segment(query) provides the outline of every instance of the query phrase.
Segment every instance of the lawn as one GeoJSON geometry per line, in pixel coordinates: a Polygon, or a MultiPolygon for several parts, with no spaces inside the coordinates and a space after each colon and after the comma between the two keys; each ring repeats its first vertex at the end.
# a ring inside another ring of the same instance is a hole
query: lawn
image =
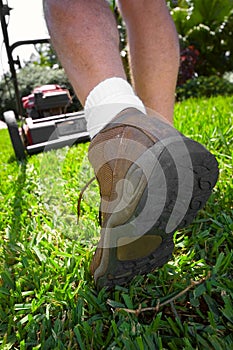
{"type": "Polygon", "coordinates": [[[233,97],[217,97],[209,99],[188,100],[176,105],[175,114],[175,125],[182,132],[203,144],[214,153],[219,163],[220,173],[218,182],[207,204],[190,226],[176,233],[173,258],[162,268],[144,276],[136,276],[128,287],[116,287],[110,292],[96,291],[89,267],[100,232],[98,221],[99,197],[97,183],[93,182],[85,192],[81,206],[81,217],[77,225],[77,203],[79,192],[93,174],[87,158],[88,143],[28,157],[25,163],[16,162],[7,130],[0,130],[0,270],[0,349],[43,349],[75,349],[88,350],[93,349],[186,350],[228,350],[233,349],[233,222],[232,216],[233,192],[232,183],[233,97]]]}

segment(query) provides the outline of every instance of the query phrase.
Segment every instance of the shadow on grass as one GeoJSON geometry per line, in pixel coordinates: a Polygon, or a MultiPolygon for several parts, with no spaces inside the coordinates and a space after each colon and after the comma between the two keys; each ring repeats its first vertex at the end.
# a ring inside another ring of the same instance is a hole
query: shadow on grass
{"type": "MultiPolygon", "coordinates": [[[[6,255],[7,259],[10,264],[14,263],[16,255],[19,250],[19,248],[17,244],[20,240],[21,233],[22,229],[22,216],[24,209],[24,196],[23,192],[25,191],[26,173],[27,161],[18,162],[18,176],[16,180],[12,185],[14,190],[14,198],[12,204],[12,209],[11,216],[10,225],[8,233],[8,242],[6,255]]],[[[9,161],[13,161],[13,155],[9,161]]],[[[14,160],[15,162],[15,157],[14,160]]]]}

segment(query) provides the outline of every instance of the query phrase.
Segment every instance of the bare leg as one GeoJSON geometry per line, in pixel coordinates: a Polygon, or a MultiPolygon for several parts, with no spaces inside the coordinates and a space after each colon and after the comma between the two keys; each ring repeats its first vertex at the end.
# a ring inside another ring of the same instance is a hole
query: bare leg
{"type": "MultiPolygon", "coordinates": [[[[52,42],[60,60],[82,104],[84,103],[90,91],[100,82],[112,76],[126,78],[122,63],[119,54],[119,43],[118,34],[114,18],[107,3],[103,0],[62,0],[44,0],[45,14],[52,42]]],[[[132,77],[135,90],[146,106],[151,108],[165,116],[171,122],[173,115],[174,97],[179,61],[179,47],[175,27],[166,6],[165,0],[137,0],[119,0],[119,4],[127,26],[130,49],[130,58],[132,77]]]]}
{"type": "Polygon", "coordinates": [[[106,1],[102,0],[44,0],[44,11],[53,46],[55,47],[59,59],[66,72],[71,83],[83,105],[90,91],[99,83],[107,78],[116,77],[126,78],[124,70],[119,53],[119,37],[114,17],[106,1]]]}
{"type": "Polygon", "coordinates": [[[174,99],[179,63],[179,47],[178,38],[174,24],[167,8],[165,0],[118,0],[119,6],[126,24],[128,36],[130,55],[130,61],[133,84],[136,92],[146,106],[158,112],[172,122],[173,116],[174,99]]]}

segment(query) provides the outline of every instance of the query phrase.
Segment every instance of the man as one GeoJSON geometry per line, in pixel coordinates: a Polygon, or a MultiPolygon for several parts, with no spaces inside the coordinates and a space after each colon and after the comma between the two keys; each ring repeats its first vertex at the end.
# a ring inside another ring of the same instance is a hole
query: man
{"type": "Polygon", "coordinates": [[[119,51],[119,40],[116,22],[106,0],[44,0],[44,11],[52,43],[84,109],[88,129],[91,139],[89,150],[89,159],[93,167],[100,187],[102,228],[100,241],[91,265],[91,270],[98,288],[128,283],[134,275],[146,273],[162,265],[170,258],[173,248],[173,235],[176,230],[189,224],[206,202],[217,180],[218,172],[216,159],[201,145],[185,137],[172,127],[175,90],[179,64],[179,45],[176,30],[164,0],[119,0],[118,5],[126,25],[130,58],[130,67],[132,86],[127,82],[119,51]]]}

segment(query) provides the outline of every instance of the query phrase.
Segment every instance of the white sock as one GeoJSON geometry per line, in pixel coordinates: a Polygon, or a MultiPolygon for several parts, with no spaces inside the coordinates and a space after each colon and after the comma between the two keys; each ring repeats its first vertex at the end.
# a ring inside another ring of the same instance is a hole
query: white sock
{"type": "Polygon", "coordinates": [[[141,100],[136,96],[132,87],[126,80],[117,77],[113,77],[105,80],[98,84],[89,94],[86,100],[84,108],[85,117],[87,122],[87,131],[89,132],[91,139],[102,129],[119,113],[126,108],[131,107],[136,108],[144,113],[146,112],[145,108],[141,100]]]}

